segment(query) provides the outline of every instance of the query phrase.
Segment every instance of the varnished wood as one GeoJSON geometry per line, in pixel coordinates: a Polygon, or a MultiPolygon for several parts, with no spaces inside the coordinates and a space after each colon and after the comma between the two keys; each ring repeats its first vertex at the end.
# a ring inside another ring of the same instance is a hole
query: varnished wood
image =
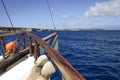
{"type": "Polygon", "coordinates": [[[34,44],[35,42],[34,47],[34,56],[36,62],[38,55],[38,51],[37,42],[35,40],[34,44]]]}
{"type": "MultiPolygon", "coordinates": [[[[25,34],[29,37],[29,41],[31,41],[30,36],[34,41],[35,39],[35,46],[34,44],[35,48],[34,46],[35,50],[33,51],[38,52],[37,49],[38,51],[37,46],[38,44],[43,47],[48,54],[54,62],[61,72],[63,76],[63,80],[84,80],[83,76],[81,76],[79,72],[74,69],[70,63],[66,61],[66,59],[61,56],[60,53],[55,50],[44,41],[46,41],[51,38],[57,35],[57,33],[54,33],[42,39],[41,39],[38,37],[32,34],[26,32],[25,34]]],[[[4,70],[10,65],[16,61],[17,58],[18,60],[18,57],[22,57],[21,55],[26,54],[25,55],[24,56],[27,54],[28,54],[28,52],[25,54],[26,53],[20,54],[18,55],[20,56],[16,56],[10,60],[0,62],[0,74],[3,73],[4,70]]],[[[13,35],[15,33],[10,33],[10,34],[8,33],[6,34],[4,34],[0,35],[0,37],[13,35]]],[[[30,45],[32,45],[32,42],[31,44],[30,44],[29,44],[29,48],[31,48],[30,52],[32,53],[32,47],[30,47],[30,45]]],[[[37,53],[35,53],[35,60],[37,57],[37,53]]],[[[22,32],[18,33],[21,34],[22,34],[22,32]]],[[[29,52],[29,49],[28,50],[29,52]]]]}
{"type": "Polygon", "coordinates": [[[29,47],[29,51],[31,57],[32,55],[32,46],[31,37],[28,37],[29,41],[29,45],[28,43],[29,47]]]}
{"type": "Polygon", "coordinates": [[[66,80],[64,76],[62,74],[62,80],[66,80]]]}
{"type": "Polygon", "coordinates": [[[4,37],[1,37],[1,41],[2,47],[4,54],[6,52],[5,45],[4,37]]]}
{"type": "Polygon", "coordinates": [[[25,38],[23,33],[22,36],[22,49],[25,49],[25,38]]]}
{"type": "Polygon", "coordinates": [[[79,72],[74,69],[70,63],[66,61],[66,59],[61,56],[60,53],[59,53],[56,51],[42,40],[36,36],[32,34],[28,33],[26,33],[28,36],[34,38],[37,42],[38,43],[42,46],[51,58],[55,63],[61,72],[64,77],[64,80],[86,80],[83,78],[84,77],[80,75],[79,72]]]}
{"type": "MultiPolygon", "coordinates": [[[[33,45],[32,46],[32,41],[31,37],[28,37],[29,41],[29,47],[28,47],[21,51],[16,53],[16,54],[13,58],[9,59],[5,59],[0,62],[0,75],[5,72],[6,69],[20,59],[29,53],[31,54],[32,57],[32,53],[34,49],[34,46],[36,47],[35,52],[39,52],[38,51],[37,47],[38,49],[38,45],[36,41],[35,40],[35,44],[33,45]],[[36,45],[37,46],[35,46],[35,45],[36,45]]],[[[43,40],[47,41],[48,39],[49,38],[51,37],[46,37],[48,38],[44,37],[43,40]]],[[[4,38],[2,38],[3,40],[3,44],[4,42],[4,38]]],[[[38,54],[39,53],[34,53],[37,54],[38,54]]],[[[37,56],[36,54],[36,59],[37,57],[37,56]]]]}
{"type": "Polygon", "coordinates": [[[8,33],[0,34],[0,37],[13,36],[11,35],[20,34],[24,34],[26,32],[19,32],[13,33],[15,32],[12,32],[8,33]]]}

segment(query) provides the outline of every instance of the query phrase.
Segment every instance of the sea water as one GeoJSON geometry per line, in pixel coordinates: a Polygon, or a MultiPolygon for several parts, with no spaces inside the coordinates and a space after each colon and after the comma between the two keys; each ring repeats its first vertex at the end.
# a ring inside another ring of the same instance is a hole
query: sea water
{"type": "MultiPolygon", "coordinates": [[[[58,35],[59,49],[60,54],[71,63],[74,68],[86,78],[86,80],[120,80],[120,31],[118,30],[104,30],[100,31],[58,31],[58,35]]],[[[61,73],[58,71],[53,75],[51,80],[61,80],[61,73]]],[[[51,33],[52,32],[31,32],[34,34],[42,38],[42,37],[47,35],[51,33]]],[[[15,38],[13,35],[13,38],[11,38],[7,37],[6,39],[7,41],[5,42],[8,42],[15,38]]],[[[1,46],[1,42],[0,45],[0,50],[2,53],[1,46]]]]}

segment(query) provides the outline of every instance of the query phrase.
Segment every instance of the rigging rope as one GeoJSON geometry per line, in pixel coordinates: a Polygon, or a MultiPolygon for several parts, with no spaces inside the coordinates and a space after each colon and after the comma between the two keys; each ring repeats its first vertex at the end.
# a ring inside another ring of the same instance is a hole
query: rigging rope
{"type": "Polygon", "coordinates": [[[47,0],[47,4],[50,14],[52,21],[55,32],[56,31],[56,27],[54,21],[51,9],[49,3],[49,1],[47,0]]]}
{"type": "Polygon", "coordinates": [[[3,0],[1,0],[3,6],[8,18],[10,22],[12,28],[16,36],[16,39],[18,39],[17,35],[16,34],[16,30],[15,32],[14,26],[11,19],[7,9],[3,0]]]}
{"type": "Polygon", "coordinates": [[[15,41],[17,44],[16,43],[16,48],[17,50],[18,43],[19,40],[17,35],[13,24],[9,14],[7,9],[3,0],[1,0],[3,6],[6,13],[9,20],[14,33],[15,33],[16,40],[15,41]]]}

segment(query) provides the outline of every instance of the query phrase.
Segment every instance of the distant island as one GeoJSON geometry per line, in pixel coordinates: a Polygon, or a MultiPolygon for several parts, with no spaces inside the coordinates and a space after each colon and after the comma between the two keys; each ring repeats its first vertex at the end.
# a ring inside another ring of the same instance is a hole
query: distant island
{"type": "Polygon", "coordinates": [[[14,30],[15,31],[29,31],[27,32],[36,31],[40,31],[38,32],[45,31],[51,31],[53,29],[47,29],[35,28],[29,28],[17,27],[11,28],[13,27],[1,27],[0,25],[0,32],[10,32],[14,30]]]}
{"type": "Polygon", "coordinates": [[[64,29],[60,31],[79,31],[92,30],[105,30],[101,28],[102,29],[98,28],[92,28],[88,29],[78,28],[73,28],[69,29],[64,29]]]}
{"type": "MultiPolygon", "coordinates": [[[[44,31],[55,31],[52,29],[48,29],[34,28],[29,28],[17,27],[11,28],[13,27],[1,27],[0,25],[0,32],[10,32],[14,30],[15,31],[30,31],[28,32],[35,31],[41,32],[44,31]]],[[[56,31],[79,31],[92,30],[105,30],[103,29],[93,28],[89,29],[77,28],[73,28],[69,29],[61,29],[56,31]]]]}

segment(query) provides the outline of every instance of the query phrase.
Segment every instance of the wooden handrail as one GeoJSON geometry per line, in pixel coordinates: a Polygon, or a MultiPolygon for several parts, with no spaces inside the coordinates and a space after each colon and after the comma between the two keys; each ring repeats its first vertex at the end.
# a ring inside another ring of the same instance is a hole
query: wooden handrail
{"type": "Polygon", "coordinates": [[[11,32],[9,33],[0,34],[0,37],[12,36],[13,35],[20,34],[24,34],[26,32],[14,32],[16,33],[11,32]]]}
{"type": "MultiPolygon", "coordinates": [[[[34,49],[32,43],[32,39],[33,38],[29,37],[29,47],[27,47],[23,50],[17,53],[18,54],[13,57],[14,58],[8,59],[3,59],[0,63],[0,75],[10,66],[15,62],[19,60],[19,59],[23,57],[29,53],[30,53],[30,56],[32,56],[32,50],[34,49]],[[29,49],[30,49],[30,50],[29,51],[29,49]]],[[[42,39],[42,40],[46,41],[55,36],[55,33],[54,35],[52,34],[47,36],[43,38],[42,39]]],[[[6,37],[4,36],[0,38],[2,39],[2,45],[4,45],[3,48],[6,48],[5,47],[5,43],[3,41],[5,40],[2,38],[6,37]]],[[[39,52],[38,51],[37,47],[39,46],[35,45],[34,46],[36,47],[35,52],[39,52]]],[[[36,56],[37,53],[35,53],[35,57],[37,58],[37,54],[36,56]]],[[[7,37],[9,35],[7,32],[7,37]]],[[[36,43],[34,44],[39,44],[35,41],[36,43]]],[[[15,34],[13,33],[10,34],[11,37],[11,34],[15,34]]],[[[24,43],[24,39],[23,37],[23,41],[24,43]]],[[[20,34],[22,33],[21,31],[20,34]]],[[[6,33],[5,34],[6,36],[6,33]]],[[[25,33],[24,32],[24,34],[25,34],[25,33]]],[[[6,49],[4,49],[4,50],[5,50],[6,49]]]]}
{"type": "MultiPolygon", "coordinates": [[[[56,51],[51,47],[47,44],[44,42],[46,41],[44,41],[38,37],[30,33],[26,33],[27,35],[28,36],[34,39],[34,41],[35,39],[37,43],[42,46],[51,58],[55,63],[61,72],[63,76],[63,79],[66,80],[86,80],[82,77],[83,76],[79,74],[79,72],[74,69],[71,64],[68,64],[70,63],[66,61],[66,59],[61,56],[60,53],[59,53],[56,51]]],[[[53,33],[56,34],[58,33],[53,33]]]]}
{"type": "MultiPolygon", "coordinates": [[[[41,39],[38,37],[30,33],[26,32],[17,32],[16,34],[25,34],[28,36],[30,41],[29,41],[31,46],[31,42],[30,42],[32,38],[34,40],[35,40],[36,43],[44,48],[47,53],[51,58],[59,69],[61,71],[62,75],[62,79],[65,80],[86,80],[81,76],[83,75],[80,75],[78,71],[75,70],[69,62],[67,62],[65,58],[61,56],[59,52],[55,50],[44,41],[46,41],[53,37],[57,35],[57,33],[54,33],[42,39],[41,39]]],[[[0,38],[7,36],[16,35],[14,34],[16,33],[4,33],[6,34],[2,34],[1,33],[0,38]]],[[[24,41],[24,38],[23,39],[24,41]]]]}

